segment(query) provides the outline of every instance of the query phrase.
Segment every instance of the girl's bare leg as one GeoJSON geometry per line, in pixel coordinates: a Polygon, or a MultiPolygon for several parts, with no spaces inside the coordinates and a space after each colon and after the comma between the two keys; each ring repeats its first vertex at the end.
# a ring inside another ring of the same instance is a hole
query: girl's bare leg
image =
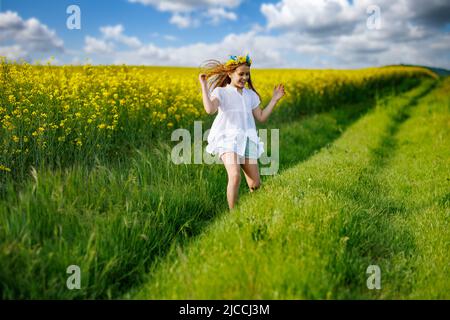
{"type": "Polygon", "coordinates": [[[227,199],[230,210],[233,209],[237,201],[240,182],[241,176],[240,171],[240,167],[238,159],[238,155],[234,152],[225,152],[221,158],[223,162],[227,172],[228,177],[227,192],[227,199]]]}
{"type": "Polygon", "coordinates": [[[259,170],[258,164],[257,160],[245,158],[245,162],[241,165],[242,169],[243,169],[246,180],[251,192],[252,192],[259,188],[261,184],[259,170]]]}

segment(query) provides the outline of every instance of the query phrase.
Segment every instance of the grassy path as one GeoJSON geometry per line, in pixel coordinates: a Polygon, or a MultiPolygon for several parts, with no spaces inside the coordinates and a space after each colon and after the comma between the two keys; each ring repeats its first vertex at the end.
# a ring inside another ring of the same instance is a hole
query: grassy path
{"type": "Polygon", "coordinates": [[[260,191],[241,203],[235,212],[220,217],[187,247],[173,247],[163,261],[151,269],[146,285],[124,297],[159,299],[270,299],[314,298],[449,298],[450,287],[448,254],[450,250],[449,221],[449,179],[450,139],[449,96],[450,83],[448,79],[435,88],[430,81],[407,93],[385,101],[346,130],[338,140],[304,162],[285,171],[279,176],[267,182],[260,191]],[[380,266],[382,290],[368,290],[366,270],[369,265],[380,266]]]}
{"type": "MultiPolygon", "coordinates": [[[[170,146],[162,145],[154,149],[140,149],[126,162],[121,161],[114,165],[96,162],[93,169],[77,165],[67,169],[54,171],[39,167],[33,174],[33,180],[25,183],[20,193],[9,190],[7,198],[0,200],[0,289],[2,298],[112,298],[120,296],[143,281],[143,276],[161,261],[172,246],[185,246],[195,236],[201,234],[214,219],[227,211],[226,198],[226,176],[223,166],[189,165],[174,165],[165,158],[170,152],[170,146]],[[80,290],[68,290],[66,286],[66,268],[73,264],[80,266],[82,273],[80,290]]],[[[306,117],[299,121],[283,124],[281,132],[281,148],[285,148],[284,143],[293,143],[299,147],[281,154],[280,170],[284,170],[309,157],[334,141],[350,125],[373,106],[373,100],[362,103],[341,106],[337,109],[306,117]]],[[[241,200],[249,196],[246,186],[241,184],[241,200]]]]}
{"type": "MultiPolygon", "coordinates": [[[[154,149],[141,148],[126,160],[115,163],[95,162],[94,168],[78,165],[55,171],[39,167],[33,174],[33,180],[25,182],[21,191],[9,190],[6,198],[0,200],[0,291],[1,298],[102,298],[131,297],[142,289],[140,297],[160,298],[183,297],[301,297],[345,296],[342,287],[348,287],[347,296],[360,294],[354,280],[355,273],[365,282],[365,274],[359,274],[359,262],[368,260],[366,250],[375,251],[378,245],[365,246],[364,242],[348,235],[359,232],[387,245],[393,229],[377,239],[370,230],[360,230],[359,220],[364,216],[358,202],[372,200],[361,189],[367,181],[372,188],[383,181],[383,174],[396,162],[394,155],[384,156],[377,154],[398,149],[397,137],[408,122],[405,116],[418,108],[412,105],[413,97],[427,91],[426,85],[395,101],[406,115],[396,115],[396,107],[377,106],[372,98],[358,104],[342,105],[335,109],[286,123],[271,122],[269,127],[281,127],[280,177],[266,177],[260,193],[249,194],[245,184],[241,184],[241,209],[231,216],[227,212],[225,191],[226,175],[222,166],[190,165],[174,165],[165,159],[171,148],[166,144],[154,149]],[[67,267],[72,264],[81,266],[81,290],[67,290],[67,267]],[[336,269],[336,264],[345,264],[353,258],[357,263],[336,269]],[[329,254],[336,248],[343,250],[341,255],[329,254]],[[347,199],[355,193],[355,204],[347,199]],[[350,251],[344,244],[355,243],[350,251]],[[271,262],[267,263],[268,254],[272,254],[271,262]],[[354,183],[360,178],[362,186],[354,183]],[[177,281],[185,281],[185,288],[177,281]]],[[[432,113],[422,115],[424,139],[439,136],[430,146],[431,154],[420,154],[415,167],[436,170],[423,176],[421,188],[433,186],[437,177],[442,176],[442,158],[446,151],[438,149],[437,141],[444,141],[447,133],[436,123],[436,132],[429,132],[428,121],[439,107],[432,107],[432,113]]],[[[410,247],[423,253],[415,268],[426,271],[421,276],[435,279],[437,267],[445,270],[447,261],[444,254],[429,251],[436,248],[445,253],[447,239],[423,233],[422,243],[410,247]]],[[[448,205],[448,197],[437,189],[430,191],[430,201],[441,195],[438,208],[429,208],[425,198],[420,207],[442,218],[440,209],[448,205]]],[[[409,212],[404,201],[405,195],[392,193],[398,188],[393,186],[393,191],[383,187],[382,192],[391,198],[385,201],[409,212]],[[397,197],[402,204],[395,204],[397,197]]],[[[422,219],[408,221],[419,225],[431,222],[436,231],[446,230],[445,220],[435,219],[424,213],[422,219]]],[[[416,295],[432,295],[434,288],[425,286],[423,279],[416,295]]],[[[417,149],[419,138],[414,135],[406,139],[412,142],[410,152],[417,149]]],[[[443,97],[432,96],[433,103],[442,106],[443,97]]],[[[395,252],[404,249],[405,241],[393,246],[395,252]]],[[[401,177],[422,177],[413,170],[401,177]]],[[[414,155],[396,152],[395,157],[403,155],[410,160],[414,155]]],[[[371,215],[376,226],[385,223],[371,215]]],[[[417,193],[417,199],[423,196],[420,190],[405,189],[417,193]]],[[[444,275],[438,279],[445,290],[444,275]]],[[[374,202],[379,210],[385,202],[374,202]]],[[[382,254],[392,251],[380,248],[382,254]]],[[[394,176],[403,166],[392,171],[394,176]]],[[[409,203],[412,208],[420,205],[409,203]]]]}

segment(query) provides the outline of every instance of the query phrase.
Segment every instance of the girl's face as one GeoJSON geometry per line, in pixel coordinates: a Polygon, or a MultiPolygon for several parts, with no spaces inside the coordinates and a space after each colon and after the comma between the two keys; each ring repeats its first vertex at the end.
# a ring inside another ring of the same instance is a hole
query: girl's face
{"type": "Polygon", "coordinates": [[[231,80],[231,84],[238,88],[244,88],[250,76],[250,67],[244,64],[236,68],[234,72],[229,74],[229,76],[231,80]]]}

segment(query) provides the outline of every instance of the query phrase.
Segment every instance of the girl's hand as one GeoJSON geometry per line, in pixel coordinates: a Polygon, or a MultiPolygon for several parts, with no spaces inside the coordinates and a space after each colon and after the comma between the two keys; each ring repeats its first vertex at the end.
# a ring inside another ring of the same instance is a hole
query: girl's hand
{"type": "Polygon", "coordinates": [[[273,93],[273,100],[278,101],[285,95],[284,85],[282,84],[278,84],[280,85],[275,86],[273,93]]]}
{"type": "Polygon", "coordinates": [[[203,73],[199,75],[199,80],[201,84],[202,85],[207,85],[207,81],[206,79],[207,75],[203,73]]]}

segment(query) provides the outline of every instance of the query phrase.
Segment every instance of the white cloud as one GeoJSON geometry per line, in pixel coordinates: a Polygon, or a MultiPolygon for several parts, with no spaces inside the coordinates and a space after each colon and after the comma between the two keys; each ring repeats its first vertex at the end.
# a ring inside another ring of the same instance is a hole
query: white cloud
{"type": "Polygon", "coordinates": [[[238,16],[234,12],[225,10],[236,8],[241,4],[242,0],[163,0],[127,0],[132,3],[138,3],[153,7],[159,11],[173,13],[169,21],[170,23],[175,25],[182,29],[193,27],[197,27],[201,24],[199,19],[192,17],[196,14],[207,17],[210,24],[216,25],[225,20],[236,20],[238,16]]]}
{"type": "MultiPolygon", "coordinates": [[[[346,0],[333,0],[335,1],[319,0],[310,1],[304,0],[284,0],[275,4],[261,4],[261,13],[266,17],[269,29],[277,28],[291,30],[296,29],[314,33],[325,33],[346,32],[351,31],[355,21],[358,19],[358,10],[354,10],[352,5],[346,0]]],[[[359,16],[363,17],[364,13],[360,13],[359,16]]]]}
{"type": "Polygon", "coordinates": [[[267,28],[281,32],[283,37],[294,44],[295,51],[304,55],[318,54],[333,67],[355,67],[402,63],[436,65],[450,68],[450,54],[443,51],[439,45],[437,49],[433,44],[441,42],[448,38],[448,33],[439,28],[450,22],[450,5],[449,1],[435,0],[424,2],[416,0],[402,0],[398,1],[380,0],[376,2],[380,9],[381,28],[377,30],[370,30],[367,26],[367,8],[374,3],[370,0],[354,0],[352,4],[345,0],[318,0],[314,1],[300,0],[282,0],[275,4],[261,4],[261,13],[267,18],[267,28]],[[433,14],[437,17],[438,22],[434,21],[433,14]]]}
{"type": "Polygon", "coordinates": [[[105,38],[112,38],[112,39],[121,37],[124,29],[122,25],[118,24],[120,25],[112,26],[108,26],[100,27],[100,30],[102,34],[103,34],[105,38]]]}
{"type": "MultiPolygon", "coordinates": [[[[121,64],[150,65],[199,66],[202,61],[209,59],[225,60],[229,55],[250,53],[254,62],[253,67],[262,68],[353,68],[402,63],[432,65],[450,68],[449,54],[450,50],[450,34],[432,34],[425,28],[402,21],[398,23],[406,28],[402,33],[396,29],[378,30],[368,30],[364,24],[357,24],[352,33],[320,37],[313,34],[286,31],[276,35],[267,34],[263,26],[256,25],[249,32],[238,34],[233,33],[226,36],[221,40],[213,43],[205,43],[201,42],[177,47],[159,47],[152,43],[142,45],[132,50],[113,51],[104,43],[97,44],[99,48],[107,47],[103,51],[108,53],[106,59],[110,59],[109,63],[121,64]]],[[[116,32],[111,31],[112,34],[122,34],[123,30],[117,28],[116,32]]]]}
{"type": "Polygon", "coordinates": [[[113,53],[114,49],[114,44],[110,42],[106,42],[105,40],[97,39],[93,37],[89,36],[85,36],[85,45],[84,49],[86,53],[101,54],[109,54],[113,53]]]}
{"type": "Polygon", "coordinates": [[[351,3],[346,0],[282,0],[275,4],[261,4],[261,13],[266,17],[268,28],[303,33],[314,34],[315,36],[326,37],[353,33],[358,26],[365,26],[368,18],[367,8],[372,5],[376,5],[380,10],[380,16],[382,24],[381,31],[387,34],[395,32],[403,32],[412,25],[421,27],[434,26],[438,25],[443,26],[450,21],[450,2],[443,0],[430,0],[425,2],[417,0],[401,0],[397,1],[381,0],[374,2],[370,0],[355,0],[351,3]]]}
{"type": "Polygon", "coordinates": [[[223,8],[210,8],[205,15],[211,19],[211,24],[216,25],[217,25],[223,20],[230,20],[234,21],[237,20],[237,16],[234,12],[228,11],[227,11],[223,8]]]}
{"type": "Polygon", "coordinates": [[[101,54],[111,54],[115,49],[117,44],[122,44],[133,49],[137,49],[143,46],[140,40],[136,37],[131,37],[124,34],[124,27],[120,24],[113,26],[106,26],[100,27],[100,31],[102,35],[101,38],[97,38],[90,36],[85,36],[85,45],[84,50],[86,53],[101,54]]]}
{"type": "Polygon", "coordinates": [[[90,58],[86,58],[83,62],[82,59],[80,57],[76,56],[75,57],[74,56],[70,62],[71,65],[77,65],[90,64],[94,64],[94,61],[90,58]]]}
{"type": "Polygon", "coordinates": [[[60,52],[64,52],[64,42],[56,35],[55,31],[52,30],[35,18],[31,18],[27,20],[22,19],[17,12],[7,11],[0,13],[0,40],[7,46],[2,46],[0,50],[2,54],[12,59],[17,59],[21,58],[28,59],[31,53],[35,54],[39,53],[60,52]]]}
{"type": "Polygon", "coordinates": [[[12,45],[10,46],[0,46],[0,56],[4,56],[9,59],[12,60],[24,59],[28,57],[28,52],[23,49],[20,45],[12,45]]]}
{"type": "Polygon", "coordinates": [[[120,23],[119,25],[113,26],[109,26],[101,27],[100,30],[104,37],[104,39],[108,39],[113,40],[119,43],[121,43],[127,46],[136,48],[141,46],[142,44],[138,38],[134,37],[130,37],[123,34],[124,29],[122,25],[120,23]]]}
{"type": "Polygon", "coordinates": [[[201,9],[218,7],[233,8],[237,7],[241,4],[242,0],[128,0],[129,2],[134,3],[140,3],[144,5],[155,7],[158,11],[181,12],[190,12],[201,9]]]}
{"type": "Polygon", "coordinates": [[[179,39],[175,36],[167,34],[162,35],[157,32],[154,32],[149,35],[152,37],[161,37],[166,40],[171,41],[175,41],[179,39]]]}
{"type": "MultiPolygon", "coordinates": [[[[397,2],[378,0],[381,11],[381,30],[369,30],[366,25],[367,16],[366,7],[373,2],[369,0],[354,0],[351,6],[347,1],[335,0],[309,2],[302,0],[280,0],[277,4],[261,4],[261,11],[267,20],[266,24],[254,24],[247,33],[232,33],[214,42],[208,43],[200,42],[179,46],[174,43],[169,47],[161,47],[125,33],[125,27],[120,24],[101,27],[99,37],[85,36],[84,52],[94,56],[92,63],[102,63],[189,66],[198,67],[203,60],[212,59],[224,60],[231,54],[244,54],[249,52],[254,62],[253,67],[262,68],[352,68],[402,63],[431,65],[450,69],[450,33],[441,28],[449,19],[444,14],[449,6],[443,1],[432,1],[422,4],[416,0],[401,0],[397,2]],[[438,16],[433,22],[433,14],[438,16]]],[[[0,54],[15,58],[26,58],[37,52],[46,53],[48,49],[61,50],[70,57],[64,60],[81,63],[83,52],[72,52],[63,48],[62,42],[54,32],[34,18],[24,21],[16,12],[0,13],[0,40],[2,44],[0,54]]],[[[241,1],[225,2],[229,7],[218,5],[219,1],[173,1],[167,2],[142,0],[148,4],[172,10],[174,23],[183,28],[196,26],[197,17],[207,15],[213,24],[216,15],[218,20],[234,20],[233,12],[224,8],[232,8],[232,4],[239,4],[241,1]],[[197,8],[201,5],[205,8],[203,13],[193,14],[190,8],[197,8]]],[[[150,36],[171,41],[178,40],[174,36],[154,33],[150,36]]]]}
{"type": "Polygon", "coordinates": [[[177,47],[172,47],[162,48],[152,44],[143,45],[139,50],[128,51],[119,51],[111,54],[112,63],[118,64],[155,65],[189,66],[198,67],[204,60],[211,59],[226,60],[230,54],[235,54],[242,55],[248,52],[254,60],[254,66],[259,67],[289,67],[289,62],[283,58],[283,51],[290,46],[286,42],[280,41],[275,37],[271,36],[257,35],[255,31],[250,31],[243,34],[230,34],[220,41],[213,43],[198,43],[177,47]],[[271,50],[267,50],[270,46],[271,50]]]}
{"type": "Polygon", "coordinates": [[[164,35],[163,38],[169,41],[176,41],[177,39],[177,37],[170,35],[164,35]]]}
{"type": "Polygon", "coordinates": [[[182,29],[188,28],[191,27],[195,27],[199,26],[200,22],[196,19],[194,19],[188,14],[181,14],[177,13],[173,15],[169,21],[170,23],[175,25],[182,29]]]}

